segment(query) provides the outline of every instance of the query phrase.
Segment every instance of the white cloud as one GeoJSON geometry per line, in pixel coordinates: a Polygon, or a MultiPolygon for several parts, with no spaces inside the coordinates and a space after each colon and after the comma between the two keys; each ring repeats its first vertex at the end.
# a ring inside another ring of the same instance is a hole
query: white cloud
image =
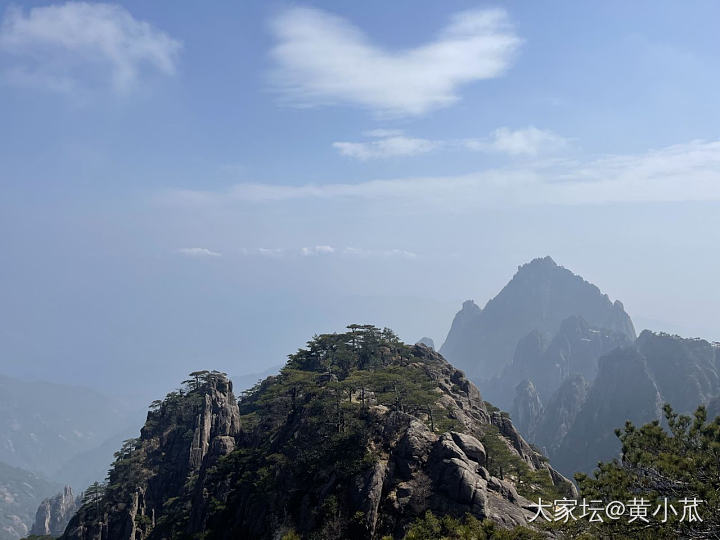
{"type": "Polygon", "coordinates": [[[515,130],[505,127],[500,128],[494,131],[489,139],[480,140],[474,139],[465,140],[464,145],[469,149],[482,151],[503,153],[515,156],[523,155],[536,156],[542,152],[553,151],[563,148],[567,145],[567,140],[550,131],[538,129],[533,126],[515,130]]]}
{"type": "Polygon", "coordinates": [[[373,250],[351,247],[347,247],[341,252],[345,255],[356,257],[368,258],[373,257],[381,257],[385,258],[392,257],[396,257],[410,259],[416,258],[417,254],[411,251],[399,249],[377,250],[373,250]]]}
{"type": "Polygon", "coordinates": [[[426,139],[405,137],[406,136],[389,136],[377,140],[366,142],[335,142],[331,145],[343,155],[363,160],[382,158],[401,157],[405,157],[412,156],[429,152],[437,148],[440,143],[426,139]]]}
{"type": "Polygon", "coordinates": [[[335,142],[331,145],[345,156],[363,160],[413,156],[430,152],[439,149],[461,149],[492,153],[503,153],[514,157],[523,156],[534,157],[542,153],[554,152],[567,146],[567,140],[551,132],[531,127],[515,130],[504,127],[495,130],[490,137],[483,139],[433,140],[404,136],[402,131],[381,129],[364,132],[366,136],[374,137],[376,140],[361,142],[335,142]]]}
{"type": "Polygon", "coordinates": [[[535,161],[518,166],[486,170],[460,176],[405,178],[349,183],[310,184],[300,185],[239,184],[224,192],[198,191],[174,191],[165,198],[171,202],[193,205],[339,199],[372,201],[381,204],[403,203],[403,208],[419,207],[425,210],[473,208],[501,204],[589,204],[615,202],[720,200],[720,141],[702,141],[698,140],[637,154],[608,156],[584,160],[565,160],[535,161]]]}
{"type": "Polygon", "coordinates": [[[112,4],[77,2],[31,8],[27,13],[15,6],[8,9],[0,26],[0,52],[5,53],[2,60],[4,79],[11,83],[40,86],[51,90],[69,92],[85,85],[109,86],[117,92],[126,92],[137,86],[143,74],[153,70],[171,76],[175,71],[177,57],[181,44],[163,32],[152,27],[149,23],[136,19],[122,6],[112,4]]]}
{"type": "Polygon", "coordinates": [[[256,253],[262,256],[267,257],[277,258],[284,256],[285,250],[281,248],[261,248],[256,249],[256,253]]]}
{"type": "Polygon", "coordinates": [[[408,250],[394,248],[392,249],[372,249],[352,247],[336,248],[329,245],[316,245],[311,247],[293,248],[242,248],[240,253],[246,256],[260,256],[274,258],[280,258],[285,256],[292,257],[333,256],[356,258],[399,258],[410,259],[418,257],[416,253],[408,250]]]}
{"type": "Polygon", "coordinates": [[[419,115],[436,108],[449,105],[458,100],[458,88],[464,84],[500,76],[509,66],[520,42],[510,26],[505,11],[501,9],[473,10],[457,13],[434,40],[418,47],[396,51],[384,49],[373,43],[358,29],[345,20],[321,10],[306,8],[292,8],[283,12],[271,25],[277,42],[271,52],[276,64],[273,80],[294,102],[305,105],[344,103],[365,107],[379,112],[400,115],[419,115]]]}
{"type": "Polygon", "coordinates": [[[335,253],[335,249],[331,246],[327,245],[317,245],[313,247],[304,247],[301,249],[301,253],[303,256],[324,255],[335,253]]]}
{"type": "Polygon", "coordinates": [[[194,247],[190,248],[181,248],[177,250],[178,253],[189,257],[194,257],[198,258],[207,257],[220,257],[222,254],[219,252],[210,250],[210,249],[198,247],[194,247]]]}

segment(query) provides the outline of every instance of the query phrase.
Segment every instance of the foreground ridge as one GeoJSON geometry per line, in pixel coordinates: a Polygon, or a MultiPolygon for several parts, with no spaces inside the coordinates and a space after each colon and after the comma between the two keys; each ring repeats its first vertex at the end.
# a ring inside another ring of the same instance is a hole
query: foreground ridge
{"type": "Polygon", "coordinates": [[[294,533],[322,538],[379,538],[387,534],[401,539],[412,522],[429,510],[458,517],[468,513],[506,527],[526,524],[533,513],[531,499],[576,496],[575,488],[520,436],[507,415],[483,401],[476,387],[462,373],[425,345],[406,346],[390,331],[367,325],[351,325],[346,333],[318,335],[305,348],[292,355],[279,375],[267,378],[236,400],[230,382],[223,372],[193,372],[183,388],[154,403],[139,438],[128,441],[117,454],[106,485],[94,487],[62,536],[68,540],[117,540],[194,537],[213,538],[275,538],[294,533]]]}

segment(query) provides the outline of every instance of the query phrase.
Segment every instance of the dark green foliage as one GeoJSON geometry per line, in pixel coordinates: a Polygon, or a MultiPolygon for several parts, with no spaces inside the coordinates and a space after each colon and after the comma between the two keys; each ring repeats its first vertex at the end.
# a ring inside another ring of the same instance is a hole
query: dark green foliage
{"type": "MultiPolygon", "coordinates": [[[[110,469],[105,483],[93,483],[82,495],[82,506],[79,512],[86,521],[96,521],[104,519],[104,515],[116,509],[125,507],[131,502],[129,498],[141,488],[145,489],[150,478],[160,475],[166,478],[175,478],[181,484],[163,486],[169,493],[189,489],[196,477],[190,476],[186,484],[183,474],[177,474],[177,463],[163,455],[153,455],[157,450],[156,438],[163,437],[174,442],[175,447],[185,450],[189,447],[193,434],[192,428],[205,398],[206,386],[212,384],[226,384],[226,375],[216,371],[200,371],[189,374],[191,378],[183,382],[182,387],[168,394],[164,400],[151,403],[148,417],[140,438],[127,439],[114,455],[115,459],[110,469]]],[[[172,498],[165,503],[162,516],[158,516],[157,523],[172,524],[171,529],[180,531],[187,519],[188,501],[177,498],[172,498]]],[[[145,534],[153,528],[152,519],[139,514],[135,522],[139,534],[145,534]]]]}
{"type": "Polygon", "coordinates": [[[464,518],[460,520],[448,515],[438,517],[428,510],[424,516],[416,520],[408,531],[405,540],[543,540],[545,536],[525,527],[517,527],[511,530],[502,529],[490,520],[481,521],[467,513],[464,518]]]}
{"type": "Polygon", "coordinates": [[[209,522],[220,529],[238,508],[250,504],[243,519],[250,522],[255,514],[289,514],[291,522],[306,524],[303,536],[323,538],[352,535],[353,528],[362,526],[362,517],[341,514],[351,506],[346,500],[352,482],[377,461],[372,442],[381,440],[371,406],[382,406],[416,416],[437,432],[456,426],[445,409],[436,404],[440,394],[429,370],[424,369],[424,358],[414,356],[413,348],[401,343],[391,331],[364,325],[351,325],[346,333],[315,336],[305,348],[292,355],[278,376],[271,377],[242,395],[240,402],[241,424],[246,444],[222,460],[212,473],[218,482],[229,479],[232,487],[228,501],[215,501],[216,512],[209,522]],[[288,494],[291,503],[280,509],[273,505],[288,494]]]}
{"type": "Polygon", "coordinates": [[[628,421],[623,430],[616,431],[623,448],[623,459],[600,464],[592,478],[584,474],[576,474],[582,496],[588,499],[628,501],[635,497],[642,497],[652,503],[650,514],[667,497],[680,513],[677,517],[671,513],[666,524],[654,517],[647,523],[639,522],[629,523],[624,519],[602,524],[578,522],[567,529],[573,536],[596,537],[610,534],[614,538],[670,539],[679,538],[716,538],[720,527],[720,517],[717,512],[720,505],[720,418],[707,422],[705,407],[699,407],[692,417],[675,414],[670,406],[666,404],[664,411],[668,429],[664,429],[657,420],[638,428],[628,421]],[[703,521],[681,523],[683,504],[677,501],[687,497],[706,501],[699,505],[699,514],[703,521]]]}
{"type": "MultiPolygon", "coordinates": [[[[426,348],[403,345],[391,331],[353,324],[346,333],[315,336],[305,348],[292,355],[278,375],[269,377],[242,395],[238,403],[239,431],[232,431],[232,441],[213,439],[228,445],[229,453],[207,453],[200,468],[189,463],[188,452],[208,395],[228,393],[227,380],[217,372],[195,371],[181,388],[152,405],[140,438],[127,440],[118,453],[105,485],[88,494],[81,511],[96,524],[108,515],[120,515],[131,504],[142,508],[135,520],[136,534],[145,538],[188,538],[189,531],[203,531],[198,538],[269,538],[284,530],[288,538],[301,537],[309,540],[333,538],[366,539],[377,522],[385,531],[397,530],[416,515],[402,516],[399,523],[369,520],[364,504],[375,474],[384,474],[385,461],[397,442],[393,437],[417,419],[435,433],[466,429],[457,418],[456,400],[449,400],[442,388],[453,384],[457,393],[462,394],[463,377],[426,348]]],[[[553,490],[548,471],[534,472],[511,450],[497,429],[487,424],[486,446],[497,474],[517,481],[521,492],[546,495],[553,490]]],[[[526,536],[505,536],[489,524],[468,518],[463,521],[444,518],[441,526],[454,531],[483,531],[481,538],[530,538],[526,536]]]]}

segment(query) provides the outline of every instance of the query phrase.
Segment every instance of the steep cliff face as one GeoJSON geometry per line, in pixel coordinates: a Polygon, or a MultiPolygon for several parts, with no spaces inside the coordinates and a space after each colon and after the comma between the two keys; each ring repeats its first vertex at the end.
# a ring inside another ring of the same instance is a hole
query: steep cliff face
{"type": "Polygon", "coordinates": [[[555,458],[564,472],[592,470],[600,460],[608,460],[619,455],[620,444],[614,432],[616,428],[622,427],[627,420],[639,425],[660,417],[663,401],[654,380],[648,369],[646,360],[634,346],[623,349],[619,349],[601,358],[599,362],[599,373],[589,392],[586,400],[555,454],[555,458]]]}
{"type": "Polygon", "coordinates": [[[187,391],[171,393],[163,402],[155,402],[138,439],[126,441],[109,475],[109,485],[103,490],[93,494],[68,525],[63,538],[103,540],[139,540],[146,537],[167,514],[166,504],[170,501],[192,497],[194,493],[192,486],[217,460],[233,451],[239,428],[238,406],[232,391],[232,384],[223,374],[203,372],[195,374],[188,384],[187,391]]]}
{"type": "Polygon", "coordinates": [[[536,424],[531,441],[542,450],[544,454],[551,457],[556,455],[558,449],[568,432],[573,425],[578,414],[586,401],[589,389],[589,385],[581,375],[574,375],[565,380],[558,390],[552,396],[544,410],[542,416],[536,424]]]}
{"type": "Polygon", "coordinates": [[[536,329],[520,340],[516,348],[512,363],[505,367],[501,375],[484,385],[488,399],[502,407],[509,407],[510,397],[514,395],[519,382],[524,380],[531,381],[543,405],[547,405],[552,396],[565,380],[576,375],[581,375],[586,381],[593,382],[597,372],[597,359],[616,348],[633,344],[624,333],[606,329],[592,327],[581,316],[573,316],[562,321],[559,330],[547,345],[541,334],[536,329]]]}
{"type": "Polygon", "coordinates": [[[521,437],[507,415],[488,406],[465,376],[427,346],[402,344],[389,332],[355,325],[349,333],[318,336],[294,356],[279,375],[265,379],[236,403],[228,380],[221,374],[207,374],[154,407],[139,439],[125,446],[111,472],[109,486],[94,500],[89,500],[69,524],[63,537],[68,540],[135,540],[200,535],[206,538],[276,538],[291,530],[325,538],[377,538],[389,534],[400,539],[411,522],[427,510],[461,516],[468,512],[507,526],[525,524],[531,515],[529,498],[571,496],[575,488],[521,437]]]}
{"type": "Polygon", "coordinates": [[[661,406],[668,402],[677,413],[690,414],[700,405],[709,403],[708,411],[711,418],[715,413],[715,398],[720,395],[720,347],[704,340],[683,338],[644,330],[634,344],[621,348],[617,348],[600,358],[598,375],[588,388],[581,378],[567,379],[551,398],[540,421],[534,429],[531,440],[544,450],[558,468],[566,473],[574,471],[591,472],[599,460],[608,461],[620,451],[619,443],[613,434],[613,429],[622,427],[627,419],[639,424],[662,417],[661,406]]]}
{"type": "Polygon", "coordinates": [[[543,404],[532,382],[527,380],[522,382],[517,386],[512,411],[512,417],[518,429],[532,442],[535,438],[536,427],[543,417],[544,413],[544,409],[543,404]]]}
{"type": "Polygon", "coordinates": [[[580,316],[593,327],[606,329],[623,334],[630,340],[635,340],[635,331],[632,322],[619,301],[613,302],[595,286],[557,264],[549,256],[521,266],[510,282],[481,310],[473,304],[465,303],[462,310],[457,314],[447,338],[440,351],[452,363],[462,369],[475,381],[489,380],[499,374],[504,366],[511,362],[518,341],[535,330],[548,341],[560,328],[562,321],[572,316],[580,316]]]}
{"type": "Polygon", "coordinates": [[[51,536],[56,537],[62,535],[67,525],[71,518],[80,507],[80,499],[75,497],[71,487],[66,486],[63,491],[53,497],[43,500],[38,509],[36,515],[35,520],[30,532],[31,535],[46,536],[51,536]]]}
{"type": "Polygon", "coordinates": [[[643,331],[636,342],[637,349],[646,359],[648,368],[656,383],[664,401],[670,403],[677,412],[690,413],[700,404],[705,403],[712,398],[720,395],[720,347],[705,340],[684,338],[666,334],[643,331]]]}

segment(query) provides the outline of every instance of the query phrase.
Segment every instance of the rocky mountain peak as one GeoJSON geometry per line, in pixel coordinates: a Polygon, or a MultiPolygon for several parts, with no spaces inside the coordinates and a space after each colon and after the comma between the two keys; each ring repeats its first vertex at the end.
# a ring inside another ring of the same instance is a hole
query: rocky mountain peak
{"type": "Polygon", "coordinates": [[[546,272],[556,270],[554,269],[560,268],[554,260],[549,255],[544,257],[540,257],[533,259],[529,262],[522,265],[518,266],[517,275],[530,274],[537,274],[544,271],[546,272]]]}
{"type": "Polygon", "coordinates": [[[36,515],[35,520],[30,532],[31,535],[56,537],[61,535],[64,531],[70,519],[79,508],[81,502],[79,497],[75,497],[70,486],[65,486],[62,492],[53,497],[43,500],[38,509],[36,515]]]}
{"type": "Polygon", "coordinates": [[[192,375],[182,389],[155,403],[140,437],[122,448],[109,476],[109,483],[93,504],[85,504],[70,523],[63,538],[75,540],[121,540],[192,536],[202,532],[205,538],[275,538],[293,530],[304,536],[316,534],[326,538],[376,538],[388,534],[400,537],[412,521],[428,510],[461,516],[468,512],[506,526],[528,523],[532,498],[572,495],[575,487],[548,465],[547,460],[526,443],[507,416],[484,402],[475,386],[460,372],[427,346],[403,344],[390,332],[354,324],[347,333],[319,335],[291,357],[279,375],[266,379],[235,402],[230,383],[221,373],[201,372],[192,375]]]}
{"type": "Polygon", "coordinates": [[[546,341],[550,341],[569,317],[579,316],[590,326],[623,333],[630,340],[635,340],[635,331],[629,316],[625,313],[621,303],[613,303],[600,289],[569,270],[557,264],[549,257],[535,259],[519,267],[517,272],[502,290],[481,309],[472,309],[466,302],[456,316],[446,340],[440,350],[449,360],[465,371],[476,381],[490,380],[501,373],[503,368],[511,362],[519,340],[533,331],[538,332],[546,341]]]}

